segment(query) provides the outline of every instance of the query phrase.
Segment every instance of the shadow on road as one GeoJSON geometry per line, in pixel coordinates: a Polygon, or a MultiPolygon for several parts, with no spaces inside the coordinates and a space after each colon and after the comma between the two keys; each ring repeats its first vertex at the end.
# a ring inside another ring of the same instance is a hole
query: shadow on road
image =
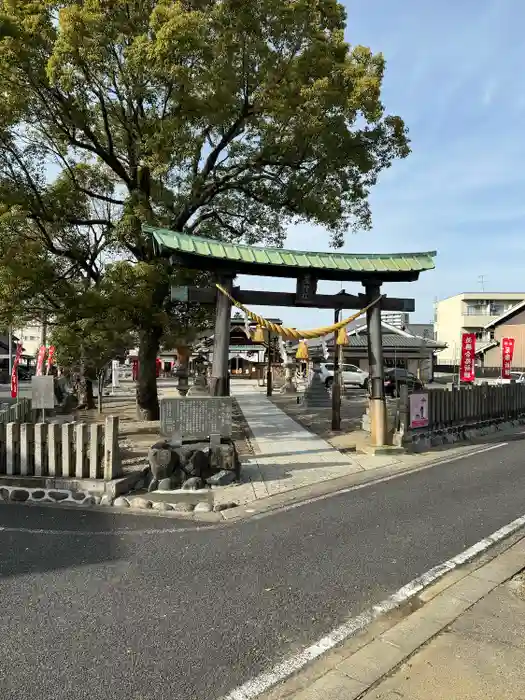
{"type": "Polygon", "coordinates": [[[68,510],[6,504],[2,503],[0,507],[0,579],[58,570],[69,569],[121,559],[125,551],[118,535],[114,534],[115,516],[101,512],[91,513],[68,510]]]}

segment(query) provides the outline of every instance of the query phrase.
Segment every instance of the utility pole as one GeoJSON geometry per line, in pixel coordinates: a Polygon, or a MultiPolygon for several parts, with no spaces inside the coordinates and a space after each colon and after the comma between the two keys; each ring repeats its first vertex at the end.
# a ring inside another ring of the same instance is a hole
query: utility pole
{"type": "Polygon", "coordinates": [[[13,354],[12,350],[13,340],[13,330],[11,324],[8,329],[8,353],[9,377],[11,377],[13,366],[13,354]]]}
{"type": "Polygon", "coordinates": [[[47,344],[47,316],[45,313],[42,319],[41,334],[41,345],[46,346],[47,344]]]}
{"type": "Polygon", "coordinates": [[[478,281],[480,285],[482,293],[483,292],[485,292],[485,285],[486,275],[482,274],[478,276],[478,281]]]}

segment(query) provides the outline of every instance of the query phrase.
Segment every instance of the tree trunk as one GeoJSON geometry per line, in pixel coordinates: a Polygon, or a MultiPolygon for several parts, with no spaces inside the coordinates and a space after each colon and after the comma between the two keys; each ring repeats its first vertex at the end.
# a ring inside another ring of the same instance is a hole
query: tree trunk
{"type": "Polygon", "coordinates": [[[72,393],[76,396],[78,403],[78,409],[94,409],[95,405],[93,391],[93,385],[92,381],[86,377],[80,372],[72,377],[72,393]]]}
{"type": "Polygon", "coordinates": [[[93,384],[92,380],[88,378],[84,378],[85,391],[86,401],[86,409],[90,410],[95,408],[94,394],[93,389],[93,384]]]}
{"type": "Polygon", "coordinates": [[[158,420],[160,415],[157,389],[156,366],[156,362],[163,330],[162,327],[155,326],[139,331],[138,377],[136,390],[137,404],[137,416],[139,420],[158,420]]]}
{"type": "Polygon", "coordinates": [[[105,367],[103,371],[99,372],[98,377],[98,402],[97,400],[98,406],[98,413],[100,414],[102,413],[103,397],[104,385],[105,371],[105,367]]]}

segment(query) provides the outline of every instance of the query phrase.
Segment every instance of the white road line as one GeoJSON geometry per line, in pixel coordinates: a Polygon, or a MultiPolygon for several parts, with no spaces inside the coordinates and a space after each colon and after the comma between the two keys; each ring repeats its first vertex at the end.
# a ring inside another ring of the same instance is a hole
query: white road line
{"type": "MultiPolygon", "coordinates": [[[[251,519],[260,519],[274,515],[276,511],[280,512],[284,512],[305,506],[316,502],[321,501],[363,489],[397,479],[410,476],[431,468],[468,458],[496,449],[506,446],[510,443],[503,442],[461,455],[431,462],[412,469],[402,470],[396,473],[381,477],[374,478],[362,483],[351,486],[325,494],[298,501],[298,502],[275,507],[257,514],[251,519]]],[[[249,514],[256,512],[253,508],[248,510],[248,508],[244,511],[249,514]]],[[[249,504],[251,506],[257,505],[257,501],[249,504]]]]}
{"type": "Polygon", "coordinates": [[[399,607],[452,570],[470,561],[493,545],[525,526],[525,515],[503,527],[488,537],[478,542],[455,557],[438,565],[411,581],[385,600],[339,626],[302,651],[277,664],[270,669],[231,691],[223,700],[252,700],[298,671],[312,661],[363,629],[378,617],[399,607]]]}
{"type": "Polygon", "coordinates": [[[100,531],[98,530],[93,531],[81,530],[66,530],[35,528],[11,527],[0,527],[0,532],[29,534],[46,535],[56,535],[75,536],[82,537],[86,536],[90,537],[97,536],[110,536],[117,537],[127,535],[148,535],[171,534],[194,532],[200,530],[208,530],[217,529],[214,525],[205,527],[191,527],[156,529],[142,529],[132,530],[120,529],[100,531]]]}

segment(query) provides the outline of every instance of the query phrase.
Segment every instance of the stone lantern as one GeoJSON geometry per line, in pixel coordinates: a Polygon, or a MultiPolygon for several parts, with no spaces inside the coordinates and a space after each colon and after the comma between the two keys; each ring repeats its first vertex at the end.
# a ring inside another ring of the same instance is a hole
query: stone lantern
{"type": "Polygon", "coordinates": [[[189,390],[188,395],[192,396],[205,395],[209,395],[209,388],[206,375],[207,373],[207,367],[208,363],[203,355],[199,354],[194,360],[195,376],[193,385],[189,390]]]}
{"type": "Polygon", "coordinates": [[[189,378],[188,366],[191,353],[191,346],[182,343],[176,347],[177,355],[177,366],[174,373],[178,380],[177,388],[179,395],[186,396],[189,388],[188,376],[189,378]]]}
{"type": "Polygon", "coordinates": [[[284,384],[281,388],[280,393],[285,394],[297,393],[297,388],[294,382],[294,375],[296,364],[293,349],[293,345],[292,341],[285,341],[284,346],[285,357],[283,360],[283,364],[285,371],[285,380],[284,384]]]}

